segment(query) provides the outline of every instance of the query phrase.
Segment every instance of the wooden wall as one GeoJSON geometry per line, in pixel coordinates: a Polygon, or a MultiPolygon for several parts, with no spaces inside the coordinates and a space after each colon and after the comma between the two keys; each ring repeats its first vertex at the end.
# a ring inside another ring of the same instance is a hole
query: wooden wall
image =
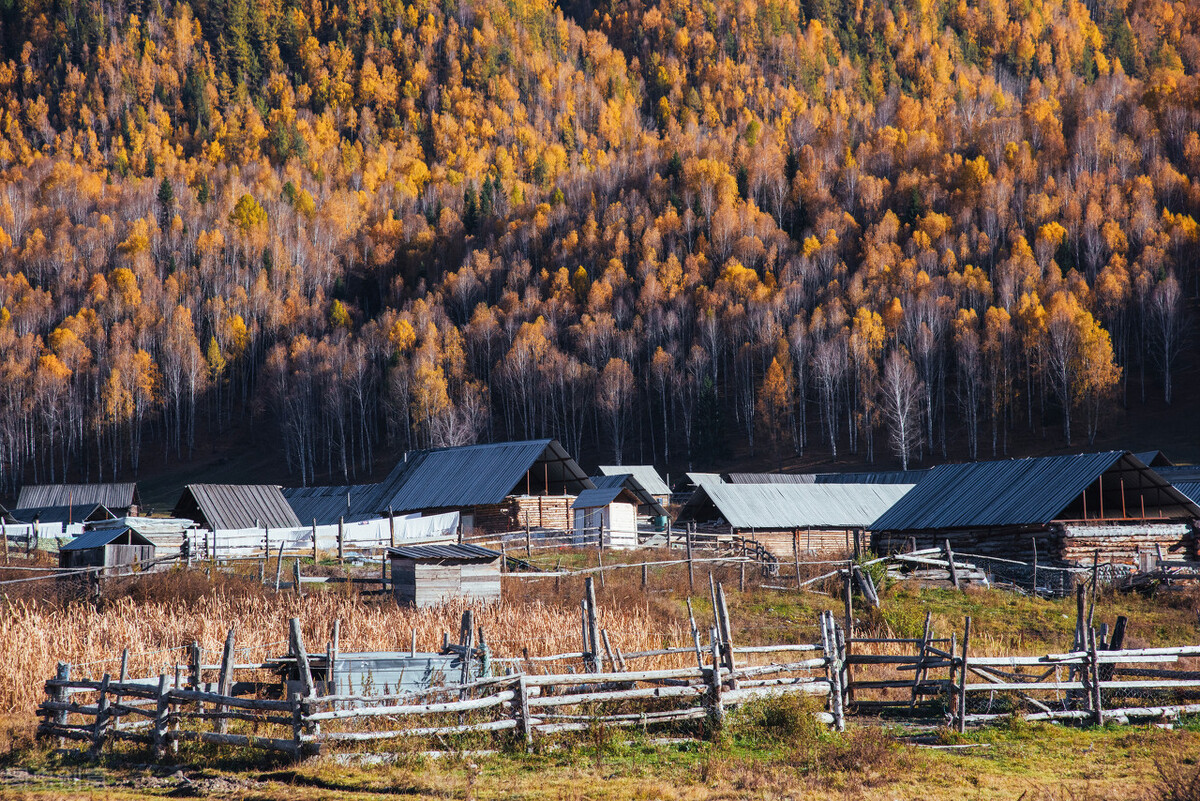
{"type": "Polygon", "coordinates": [[[798,548],[801,560],[814,555],[824,556],[841,554],[853,548],[852,533],[845,530],[815,530],[801,529],[795,538],[793,530],[766,531],[762,530],[738,530],[738,535],[756,540],[762,544],[781,561],[789,561],[795,558],[794,549],[798,548]],[[799,542],[794,546],[796,538],[799,542]]]}
{"type": "MultiPolygon", "coordinates": [[[[941,547],[947,538],[957,552],[1029,562],[1033,557],[1033,541],[1036,540],[1039,562],[1067,565],[1091,565],[1098,548],[1101,561],[1136,565],[1138,552],[1153,552],[1157,546],[1175,558],[1196,558],[1196,537],[1191,522],[1145,521],[1114,523],[1089,522],[1056,522],[1044,527],[1017,527],[955,531],[926,532],[914,535],[917,548],[941,547]]],[[[909,535],[884,533],[872,535],[872,548],[880,553],[907,551],[909,535]]]]}
{"type": "Polygon", "coordinates": [[[496,558],[490,562],[450,560],[420,562],[410,559],[393,559],[391,566],[394,598],[402,605],[431,606],[450,599],[463,597],[484,602],[498,601],[501,596],[500,558],[496,558]]]}
{"type": "Polygon", "coordinates": [[[510,532],[520,530],[525,527],[570,530],[572,523],[571,505],[576,496],[551,495],[547,496],[512,496],[499,504],[475,507],[471,510],[474,515],[474,530],[480,532],[510,532]]]}

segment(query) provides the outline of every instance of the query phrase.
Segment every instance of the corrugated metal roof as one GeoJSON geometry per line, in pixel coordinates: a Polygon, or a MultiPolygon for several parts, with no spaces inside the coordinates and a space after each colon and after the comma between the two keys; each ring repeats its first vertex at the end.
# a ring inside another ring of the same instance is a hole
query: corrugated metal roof
{"type": "Polygon", "coordinates": [[[1150,486],[1160,487],[1173,503],[1186,505],[1200,515],[1200,509],[1132,454],[1120,450],[1099,453],[948,465],[933,468],[925,479],[898,504],[880,516],[871,527],[878,531],[917,531],[941,529],[961,529],[1046,524],[1056,519],[1099,477],[1120,464],[1124,469],[1134,470],[1150,486]]]}
{"type": "Polygon", "coordinates": [[[687,472],[685,475],[690,483],[697,487],[706,484],[717,483],[719,484],[725,482],[720,474],[696,472],[687,472]]]}
{"type": "Polygon", "coordinates": [[[31,523],[35,518],[41,523],[81,523],[93,518],[101,519],[113,517],[113,513],[101,504],[77,504],[73,506],[54,506],[31,508],[16,508],[11,513],[11,517],[20,522],[31,523]]]}
{"type": "Polygon", "coordinates": [[[1133,455],[1146,465],[1153,468],[1173,466],[1173,462],[1160,450],[1153,450],[1142,452],[1135,452],[1133,455]]]}
{"type": "Polygon", "coordinates": [[[106,546],[124,535],[128,532],[132,544],[139,545],[154,545],[148,538],[127,527],[117,527],[86,531],[61,547],[60,551],[88,550],[106,546]]]}
{"type": "Polygon", "coordinates": [[[637,496],[639,506],[646,506],[650,507],[651,514],[659,516],[667,516],[667,512],[657,498],[644,488],[632,474],[618,474],[610,475],[593,476],[592,480],[597,489],[613,487],[624,487],[637,496]]]}
{"type": "Polygon", "coordinates": [[[723,476],[725,483],[733,484],[816,484],[816,474],[751,473],[728,473],[723,476]]]}
{"type": "Polygon", "coordinates": [[[713,506],[727,524],[740,529],[847,528],[864,528],[899,500],[912,488],[908,485],[857,485],[843,484],[829,485],[799,484],[702,484],[680,513],[680,521],[705,522],[713,506]]]}
{"type": "Polygon", "coordinates": [[[639,499],[623,485],[592,489],[581,491],[571,508],[594,508],[606,506],[624,495],[623,501],[636,505],[639,499]]]}
{"type": "Polygon", "coordinates": [[[376,503],[383,487],[379,484],[364,484],[360,485],[283,488],[282,493],[302,524],[310,523],[315,519],[318,525],[336,524],[343,516],[346,522],[356,522],[377,518],[376,503]]]}
{"type": "Polygon", "coordinates": [[[234,530],[254,528],[300,528],[301,524],[277,485],[193,484],[185,487],[173,513],[176,517],[191,517],[211,530],[234,530]]]}
{"type": "Polygon", "coordinates": [[[179,534],[195,526],[194,521],[184,518],[153,518],[137,516],[127,516],[119,518],[94,522],[87,525],[88,530],[111,530],[115,528],[126,529],[131,529],[145,536],[161,536],[179,534]]]}
{"type": "Polygon", "coordinates": [[[377,512],[385,512],[388,506],[395,512],[458,508],[497,504],[516,491],[523,494],[527,471],[536,471],[538,485],[548,475],[551,487],[560,487],[573,495],[584,489],[593,489],[594,485],[575,461],[555,439],[477,445],[415,452],[397,466],[383,483],[383,489],[375,503],[377,512]]]}
{"type": "Polygon", "coordinates": [[[1180,465],[1176,466],[1170,466],[1154,467],[1155,472],[1172,483],[1181,482],[1200,481],[1200,465],[1180,465]]]}
{"type": "Polygon", "coordinates": [[[603,475],[608,476],[627,474],[633,476],[641,486],[652,495],[665,496],[670,494],[670,489],[657,471],[653,465],[626,465],[608,466],[602,465],[597,468],[603,475]]]}
{"type": "Polygon", "coordinates": [[[101,505],[111,509],[125,509],[137,503],[136,483],[124,483],[39,485],[26,485],[21,488],[16,506],[21,509],[55,507],[101,505]]]}
{"type": "Polygon", "coordinates": [[[447,544],[445,545],[420,545],[391,548],[387,549],[390,557],[397,558],[403,558],[419,560],[434,559],[445,559],[483,561],[489,561],[501,556],[501,552],[469,544],[447,544]]]}
{"type": "Polygon", "coordinates": [[[1195,503],[1200,504],[1200,481],[1188,481],[1184,482],[1173,482],[1172,485],[1175,489],[1182,493],[1195,503]]]}
{"type": "Polygon", "coordinates": [[[914,470],[882,471],[816,474],[814,483],[821,484],[836,484],[840,483],[859,484],[918,484],[930,473],[929,469],[914,470]]]}

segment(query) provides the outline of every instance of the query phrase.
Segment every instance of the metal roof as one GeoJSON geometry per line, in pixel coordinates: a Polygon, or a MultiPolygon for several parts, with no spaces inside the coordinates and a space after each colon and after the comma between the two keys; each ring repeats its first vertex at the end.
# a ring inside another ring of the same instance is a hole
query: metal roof
{"type": "Polygon", "coordinates": [[[1153,468],[1173,466],[1173,462],[1160,450],[1150,450],[1152,451],[1136,452],[1133,454],[1137,459],[1146,465],[1153,468]]]}
{"type": "Polygon", "coordinates": [[[60,547],[60,551],[88,550],[106,546],[125,536],[127,532],[131,545],[154,545],[151,541],[141,534],[128,527],[114,527],[87,531],[60,547]]]}
{"type": "Polygon", "coordinates": [[[723,479],[725,483],[732,484],[816,484],[816,474],[753,473],[740,472],[724,474],[723,479]]]}
{"type": "Polygon", "coordinates": [[[588,508],[596,508],[606,506],[620,498],[623,502],[639,505],[640,498],[622,484],[615,486],[584,490],[580,492],[572,507],[577,509],[588,508]]]}
{"type": "Polygon", "coordinates": [[[547,478],[549,494],[575,494],[584,489],[594,489],[594,485],[575,461],[555,439],[543,439],[528,441],[499,443],[414,452],[396,467],[383,483],[382,491],[374,503],[376,512],[386,512],[388,508],[395,512],[443,509],[498,504],[511,494],[524,494],[528,472],[533,486],[541,488],[547,478]]]}
{"type": "Polygon", "coordinates": [[[359,485],[304,487],[296,488],[283,488],[282,493],[298,519],[304,524],[310,523],[314,520],[320,525],[336,524],[341,517],[347,522],[356,522],[377,518],[376,503],[381,492],[382,484],[361,484],[359,485]]]}
{"type": "Polygon", "coordinates": [[[300,528],[301,524],[277,485],[193,484],[186,486],[172,513],[177,517],[191,518],[211,530],[235,530],[255,528],[300,528]]]}
{"type": "Polygon", "coordinates": [[[446,544],[444,545],[419,545],[389,548],[388,553],[390,557],[423,560],[445,559],[475,561],[490,561],[502,556],[500,552],[478,546],[467,544],[446,544]]]}
{"type": "Polygon", "coordinates": [[[90,522],[87,526],[87,530],[106,531],[116,529],[131,529],[145,536],[156,536],[177,535],[195,526],[194,521],[184,518],[155,518],[136,516],[126,516],[119,518],[90,522]]]}
{"type": "Polygon", "coordinates": [[[626,474],[632,475],[639,484],[651,495],[666,496],[670,494],[670,489],[657,471],[653,465],[602,465],[597,468],[604,476],[610,476],[626,474]]]}
{"type": "Polygon", "coordinates": [[[837,484],[841,483],[856,484],[906,484],[913,485],[918,484],[930,473],[928,469],[914,470],[858,472],[817,474],[815,478],[817,484],[837,484]]]}
{"type": "Polygon", "coordinates": [[[1159,475],[1176,485],[1179,482],[1185,482],[1200,481],[1200,465],[1179,465],[1177,466],[1162,466],[1153,468],[1159,475]]]}
{"type": "Polygon", "coordinates": [[[688,472],[685,474],[689,482],[696,487],[706,484],[717,483],[724,483],[722,476],[716,473],[688,472]]]}
{"type": "Polygon", "coordinates": [[[664,516],[668,514],[666,510],[656,497],[643,487],[634,475],[630,474],[592,476],[592,480],[597,489],[613,487],[623,487],[631,492],[637,497],[639,506],[647,506],[651,508],[651,513],[660,516],[664,516]]]}
{"type": "Polygon", "coordinates": [[[1060,517],[1099,477],[1117,467],[1129,476],[1128,483],[1137,482],[1139,488],[1152,488],[1185,513],[1200,517],[1200,508],[1132,454],[1121,450],[1098,453],[947,465],[933,468],[925,479],[899,503],[880,516],[871,527],[877,531],[919,531],[941,529],[962,529],[1046,524],[1060,517]]]}
{"type": "Polygon", "coordinates": [[[680,513],[680,521],[706,522],[711,519],[714,511],[731,526],[741,529],[845,528],[864,528],[899,500],[911,489],[910,485],[727,484],[701,484],[680,513]]]}
{"type": "Polygon", "coordinates": [[[41,523],[82,523],[94,517],[99,519],[112,518],[113,514],[104,505],[94,503],[88,504],[77,503],[73,506],[52,506],[29,508],[16,508],[10,514],[18,522],[31,523],[35,518],[41,523]]]}
{"type": "Polygon", "coordinates": [[[1200,481],[1188,481],[1184,482],[1173,482],[1172,485],[1175,489],[1182,493],[1195,503],[1200,504],[1200,481]]]}
{"type": "Polygon", "coordinates": [[[110,509],[124,509],[137,504],[138,499],[137,495],[136,482],[124,483],[37,485],[26,485],[21,488],[16,506],[22,509],[76,506],[89,506],[102,505],[110,509]]]}

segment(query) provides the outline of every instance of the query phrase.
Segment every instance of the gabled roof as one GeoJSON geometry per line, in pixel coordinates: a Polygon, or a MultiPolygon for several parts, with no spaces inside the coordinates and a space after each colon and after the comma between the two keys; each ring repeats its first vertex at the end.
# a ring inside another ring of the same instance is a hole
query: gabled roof
{"type": "Polygon", "coordinates": [[[724,474],[723,479],[725,483],[732,484],[813,484],[817,483],[817,474],[754,473],[739,472],[724,474]]]}
{"type": "Polygon", "coordinates": [[[637,497],[639,506],[650,506],[651,513],[658,516],[666,516],[667,512],[657,498],[642,486],[636,477],[630,474],[592,476],[592,480],[598,489],[616,487],[623,487],[631,492],[637,497]]]}
{"type": "Polygon", "coordinates": [[[31,523],[36,519],[40,523],[83,523],[88,521],[110,519],[114,516],[111,511],[101,504],[81,504],[77,503],[73,506],[52,506],[32,508],[16,508],[10,513],[13,519],[25,523],[31,523]]]}
{"type": "Polygon", "coordinates": [[[139,503],[135,482],[123,483],[26,485],[21,488],[16,507],[22,509],[54,507],[102,505],[110,509],[123,510],[139,503]]]}
{"type": "Polygon", "coordinates": [[[60,551],[67,551],[88,550],[103,547],[120,540],[122,544],[152,546],[152,542],[140,533],[128,527],[114,527],[87,531],[60,547],[60,551]]]}
{"type": "Polygon", "coordinates": [[[670,489],[657,471],[653,465],[602,465],[597,468],[603,476],[625,475],[632,475],[639,484],[651,495],[665,496],[670,494],[670,489]]]}
{"type": "Polygon", "coordinates": [[[336,524],[341,517],[347,522],[356,522],[377,518],[376,503],[381,492],[382,484],[361,484],[360,485],[283,488],[282,493],[302,524],[310,523],[315,519],[318,525],[336,524]]]}
{"type": "MultiPolygon", "coordinates": [[[[1122,507],[1123,496],[1133,492],[1139,500],[1127,513],[1136,518],[1141,512],[1141,499],[1146,500],[1146,516],[1200,517],[1200,508],[1132,454],[1121,450],[1098,453],[947,465],[933,468],[925,479],[899,503],[880,516],[871,527],[877,531],[914,531],[1043,525],[1057,519],[1083,518],[1082,495],[1103,476],[1109,476],[1103,491],[1110,513],[1122,507]]],[[[1097,491],[1092,498],[1088,515],[1099,518],[1100,497],[1097,491]]]]}
{"type": "Polygon", "coordinates": [[[1186,482],[1173,482],[1172,486],[1186,496],[1195,503],[1200,504],[1200,481],[1188,481],[1186,482]]]}
{"type": "Polygon", "coordinates": [[[918,484],[930,473],[928,469],[913,470],[881,471],[816,474],[814,483],[821,484],[837,484],[841,483],[856,484],[918,484]]]}
{"type": "Polygon", "coordinates": [[[497,504],[512,494],[526,494],[526,485],[551,495],[574,494],[595,486],[575,461],[555,439],[536,440],[478,445],[413,452],[396,467],[383,483],[381,493],[374,502],[375,512],[384,513],[390,508],[394,512],[448,509],[497,504]]]}
{"type": "Polygon", "coordinates": [[[714,473],[692,472],[686,472],[686,478],[691,484],[697,487],[705,484],[718,483],[724,483],[722,475],[714,473]]]}
{"type": "Polygon", "coordinates": [[[1133,455],[1146,465],[1153,468],[1166,467],[1171,467],[1174,463],[1160,450],[1152,450],[1143,452],[1135,452],[1133,455]]]}
{"type": "Polygon", "coordinates": [[[638,505],[640,500],[636,494],[628,490],[623,484],[621,485],[585,490],[581,491],[572,506],[576,509],[596,508],[605,506],[618,501],[631,504],[638,505]]]}
{"type": "Polygon", "coordinates": [[[277,485],[193,484],[186,486],[173,512],[174,516],[192,519],[209,530],[235,530],[255,528],[300,528],[301,524],[277,485]]]}
{"type": "Polygon", "coordinates": [[[680,512],[680,522],[706,522],[718,516],[731,526],[741,529],[846,528],[866,528],[877,517],[898,501],[911,489],[910,485],[721,484],[701,484],[680,512]]]}
{"type": "Polygon", "coordinates": [[[393,558],[403,558],[419,560],[439,560],[444,559],[466,561],[490,561],[502,556],[501,552],[469,544],[448,544],[444,545],[425,545],[388,548],[388,555],[393,558]]]}

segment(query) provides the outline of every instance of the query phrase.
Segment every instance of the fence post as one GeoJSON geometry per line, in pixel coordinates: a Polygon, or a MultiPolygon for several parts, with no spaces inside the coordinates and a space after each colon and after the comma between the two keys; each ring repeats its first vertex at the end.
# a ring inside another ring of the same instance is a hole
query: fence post
{"type": "Polygon", "coordinates": [[[944,540],[944,546],[949,568],[950,577],[955,589],[960,589],[960,583],[956,565],[955,567],[954,556],[949,539],[944,540]]]}
{"type": "Polygon", "coordinates": [[[337,537],[338,553],[339,564],[344,566],[344,517],[339,517],[337,537]]]}
{"type": "MultiPolygon", "coordinates": [[[[201,691],[201,649],[198,641],[193,641],[190,651],[190,675],[189,679],[192,691],[201,691]]],[[[196,701],[196,708],[198,712],[203,712],[203,701],[196,701]]]]}
{"type": "Polygon", "coordinates": [[[301,576],[300,561],[298,557],[293,563],[293,571],[294,587],[297,597],[303,598],[303,593],[301,576]]]}
{"type": "MultiPolygon", "coordinates": [[[[235,633],[236,627],[231,626],[228,632],[223,651],[218,683],[218,694],[222,696],[230,696],[232,690],[234,657],[235,633]]],[[[227,733],[228,720],[222,716],[217,719],[217,733],[227,733]]],[[[224,715],[227,711],[227,706],[223,703],[219,703],[215,710],[220,715],[224,715]]]]}
{"type": "Polygon", "coordinates": [[[600,639],[596,608],[594,579],[590,576],[585,579],[585,601],[587,613],[587,630],[591,656],[591,672],[598,672],[603,668],[599,650],[600,639]]]}
{"type": "Polygon", "coordinates": [[[316,518],[313,518],[311,527],[313,543],[313,548],[312,553],[314,564],[318,564],[318,544],[317,523],[316,518]]]}
{"type": "Polygon", "coordinates": [[[714,731],[719,731],[724,725],[725,713],[722,698],[722,689],[718,631],[714,627],[710,632],[711,667],[709,679],[709,718],[714,731]]]}
{"type": "Polygon", "coordinates": [[[959,733],[965,733],[966,697],[966,681],[968,669],[968,651],[971,628],[971,619],[968,615],[965,620],[961,657],[961,663],[959,675],[957,729],[959,733]]]}
{"type": "Polygon", "coordinates": [[[389,505],[388,510],[390,543],[390,547],[395,547],[396,543],[395,524],[395,519],[393,509],[389,505]]]}
{"type": "Polygon", "coordinates": [[[525,674],[523,672],[519,674],[514,688],[516,695],[513,701],[513,705],[517,726],[517,731],[524,741],[526,752],[532,752],[532,731],[525,674]]]}
{"type": "MultiPolygon", "coordinates": [[[[71,663],[57,662],[56,681],[64,683],[70,681],[71,663]]],[[[68,688],[64,686],[56,686],[50,696],[52,701],[63,703],[69,699],[68,688]]],[[[53,715],[53,723],[57,726],[65,726],[68,721],[68,713],[64,710],[58,710],[53,715]]],[[[59,748],[65,747],[65,738],[59,736],[59,748]]]]}
{"type": "Polygon", "coordinates": [[[284,549],[284,544],[282,541],[279,547],[275,577],[274,589],[277,594],[280,589],[282,565],[282,561],[284,549]]]}
{"type": "Polygon", "coordinates": [[[694,593],[694,575],[693,552],[692,529],[690,524],[686,533],[686,553],[688,570],[689,590],[689,594],[694,593]]]}
{"type": "Polygon", "coordinates": [[[1038,557],[1036,537],[1031,537],[1032,553],[1033,558],[1032,565],[1032,592],[1036,598],[1038,586],[1037,584],[1038,572],[1038,557]]]}
{"type": "Polygon", "coordinates": [[[164,757],[166,752],[167,725],[169,706],[169,699],[166,687],[167,681],[167,673],[161,673],[159,678],[156,711],[152,733],[152,739],[155,756],[160,759],[164,757]]]}
{"type": "Polygon", "coordinates": [[[102,678],[98,696],[96,717],[93,727],[91,753],[93,757],[98,755],[103,746],[107,733],[106,729],[109,715],[109,708],[108,687],[110,683],[110,677],[109,673],[104,673],[102,678]]]}

